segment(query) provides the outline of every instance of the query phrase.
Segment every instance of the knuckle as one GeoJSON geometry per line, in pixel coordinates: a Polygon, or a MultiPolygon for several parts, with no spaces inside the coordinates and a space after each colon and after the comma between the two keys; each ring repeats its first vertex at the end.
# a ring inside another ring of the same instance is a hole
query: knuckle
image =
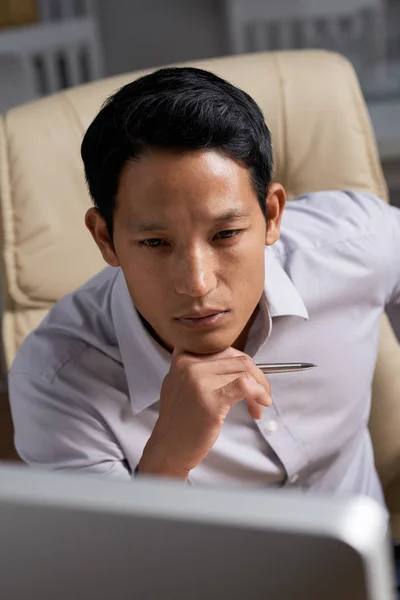
{"type": "Polygon", "coordinates": [[[235,380],[235,383],[238,390],[242,392],[246,393],[249,391],[250,387],[250,382],[253,378],[252,377],[249,373],[245,372],[239,377],[239,378],[235,380]]]}
{"type": "MultiPolygon", "coordinates": [[[[201,388],[201,377],[199,371],[199,364],[189,361],[183,357],[178,356],[176,362],[174,366],[174,380],[178,379],[186,385],[190,387],[193,391],[198,392],[201,388]]],[[[170,372],[165,379],[166,385],[168,385],[168,377],[171,377],[172,373],[170,372]]]]}
{"type": "Polygon", "coordinates": [[[245,371],[249,370],[253,365],[253,361],[252,360],[248,355],[244,354],[240,355],[242,356],[237,357],[242,367],[245,371]]]}
{"type": "Polygon", "coordinates": [[[200,365],[197,363],[189,363],[186,369],[187,377],[189,381],[196,389],[200,387],[200,383],[201,379],[200,374],[200,365]]]}
{"type": "Polygon", "coordinates": [[[187,376],[190,376],[194,366],[194,364],[187,360],[186,357],[181,357],[179,356],[176,362],[176,369],[181,373],[187,374],[187,376]]]}
{"type": "Polygon", "coordinates": [[[200,394],[196,397],[195,402],[196,403],[198,408],[201,409],[202,413],[203,413],[208,416],[212,414],[211,405],[204,396],[200,394]]]}
{"type": "Polygon", "coordinates": [[[174,371],[180,372],[187,366],[187,362],[185,361],[185,357],[181,355],[178,356],[173,359],[173,361],[172,366],[174,371]]]}
{"type": "Polygon", "coordinates": [[[194,399],[202,398],[205,392],[206,383],[204,379],[201,374],[201,370],[198,365],[191,364],[185,372],[184,377],[185,385],[190,393],[194,399]]]}
{"type": "Polygon", "coordinates": [[[242,372],[241,376],[240,376],[243,381],[247,383],[249,381],[254,379],[252,375],[247,371],[243,371],[245,372],[242,372]]]}

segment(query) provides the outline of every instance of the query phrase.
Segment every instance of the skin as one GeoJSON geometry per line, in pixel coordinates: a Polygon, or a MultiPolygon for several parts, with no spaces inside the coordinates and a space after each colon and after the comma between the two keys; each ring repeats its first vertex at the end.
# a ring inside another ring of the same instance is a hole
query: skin
{"type": "Polygon", "coordinates": [[[94,207],[86,214],[86,224],[107,263],[122,268],[135,307],[146,321],[155,338],[172,353],[171,369],[164,382],[160,396],[160,415],[139,465],[140,471],[186,478],[191,470],[206,456],[214,444],[232,404],[245,399],[251,417],[262,418],[262,407],[271,404],[268,381],[243,351],[249,330],[263,291],[265,274],[264,246],[274,244],[279,237],[281,220],[286,198],[284,188],[278,182],[270,185],[266,198],[269,220],[268,229],[252,185],[247,167],[214,150],[184,152],[152,150],[124,167],[120,177],[113,223],[113,244],[110,240],[105,222],[94,207]],[[195,318],[204,313],[218,313],[213,324],[202,323],[195,318]]]}

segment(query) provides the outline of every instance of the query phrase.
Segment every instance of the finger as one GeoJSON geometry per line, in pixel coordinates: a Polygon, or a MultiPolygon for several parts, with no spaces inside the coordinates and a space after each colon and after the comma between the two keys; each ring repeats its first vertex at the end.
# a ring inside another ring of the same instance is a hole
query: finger
{"type": "Polygon", "coordinates": [[[214,392],[219,402],[224,406],[227,404],[232,405],[243,400],[250,404],[254,405],[255,403],[261,406],[270,406],[272,402],[264,387],[259,383],[250,375],[246,374],[235,379],[226,385],[219,388],[214,392]]]}
{"type": "MultiPolygon", "coordinates": [[[[209,388],[214,390],[222,388],[240,377],[251,378],[255,380],[252,374],[245,372],[233,373],[215,374],[211,374],[207,372],[203,374],[198,370],[195,374],[196,379],[204,381],[205,377],[207,377],[207,383],[209,388]]],[[[272,405],[272,399],[269,395],[267,389],[267,396],[268,394],[272,405]]],[[[266,389],[264,385],[263,388],[266,389]]]]}
{"type": "Polygon", "coordinates": [[[224,350],[216,353],[210,354],[195,354],[182,351],[175,347],[172,354],[172,361],[175,362],[177,357],[179,357],[179,362],[183,364],[198,363],[209,363],[222,358],[226,358],[231,357],[238,356],[242,354],[241,352],[236,350],[231,347],[229,347],[224,350]]]}
{"type": "Polygon", "coordinates": [[[248,402],[248,412],[250,416],[251,417],[256,420],[260,420],[263,416],[264,408],[258,404],[249,404],[248,402]]]}
{"type": "Polygon", "coordinates": [[[260,384],[264,387],[268,395],[271,395],[270,383],[266,377],[249,356],[241,352],[239,355],[214,359],[210,362],[204,363],[204,361],[199,362],[196,368],[199,377],[210,372],[210,366],[212,366],[215,373],[221,375],[226,375],[228,374],[240,376],[240,374],[249,373],[260,384]]]}
{"type": "Polygon", "coordinates": [[[204,355],[197,355],[198,357],[209,361],[213,361],[218,360],[224,358],[231,358],[245,356],[249,356],[244,353],[232,347],[229,347],[221,351],[215,353],[204,355]]]}
{"type": "MultiPolygon", "coordinates": [[[[247,404],[248,412],[251,417],[256,420],[259,420],[263,417],[263,413],[265,404],[261,404],[248,395],[244,400],[247,404]]],[[[225,378],[231,377],[231,375],[222,376],[225,378]]],[[[227,383],[226,385],[236,380],[233,379],[227,383]]],[[[263,401],[260,399],[261,403],[263,401]]],[[[251,377],[250,375],[247,377],[251,377]]]]}
{"type": "Polygon", "coordinates": [[[240,357],[231,358],[233,359],[231,360],[237,362],[243,366],[243,371],[247,371],[253,376],[255,380],[263,386],[267,392],[270,397],[271,393],[270,384],[264,373],[260,370],[254,362],[251,357],[243,353],[244,354],[240,357]]]}

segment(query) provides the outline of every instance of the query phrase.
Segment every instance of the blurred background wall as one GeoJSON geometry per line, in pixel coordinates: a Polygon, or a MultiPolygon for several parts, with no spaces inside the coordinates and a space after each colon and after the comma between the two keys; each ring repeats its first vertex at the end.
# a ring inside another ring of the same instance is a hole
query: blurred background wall
{"type": "Polygon", "coordinates": [[[97,0],[97,12],[103,44],[105,72],[110,75],[126,71],[176,62],[216,56],[224,54],[227,48],[223,24],[224,3],[217,0],[97,0]]]}

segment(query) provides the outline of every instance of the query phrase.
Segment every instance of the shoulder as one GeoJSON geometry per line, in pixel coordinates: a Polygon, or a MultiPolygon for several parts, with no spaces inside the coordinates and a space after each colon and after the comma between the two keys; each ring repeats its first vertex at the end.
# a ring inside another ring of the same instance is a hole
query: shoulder
{"type": "Polygon", "coordinates": [[[383,231],[390,208],[383,200],[371,194],[349,191],[322,191],[308,194],[287,202],[282,221],[282,234],[276,248],[277,254],[284,255],[297,250],[315,250],[342,245],[346,243],[358,245],[360,240],[381,235],[383,231]]]}
{"type": "Polygon", "coordinates": [[[120,270],[109,267],[99,273],[74,292],[64,297],[54,305],[42,323],[25,339],[20,348],[10,370],[10,377],[18,375],[34,377],[50,383],[56,376],[58,372],[68,364],[77,368],[85,355],[95,360],[97,354],[109,355],[111,360],[118,357],[118,352],[111,315],[111,296],[115,280],[120,270]]]}

